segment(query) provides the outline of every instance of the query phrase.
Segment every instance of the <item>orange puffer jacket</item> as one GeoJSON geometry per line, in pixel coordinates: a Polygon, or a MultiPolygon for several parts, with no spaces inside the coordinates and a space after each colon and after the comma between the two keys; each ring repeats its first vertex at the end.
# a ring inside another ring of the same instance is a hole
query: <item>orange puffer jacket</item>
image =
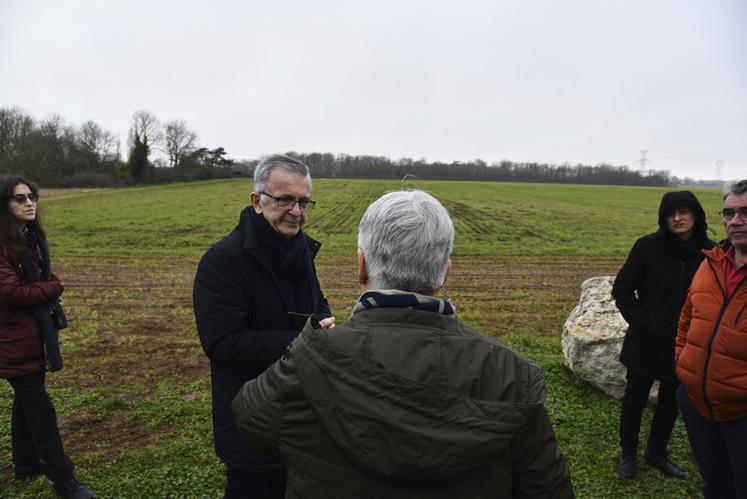
{"type": "Polygon", "coordinates": [[[722,247],[716,247],[711,250],[704,251],[706,257],[694,277],[680,316],[675,350],[676,364],[676,373],[694,405],[703,416],[713,421],[729,421],[747,417],[747,278],[742,279],[732,296],[727,299],[725,290],[727,258],[722,247]]]}

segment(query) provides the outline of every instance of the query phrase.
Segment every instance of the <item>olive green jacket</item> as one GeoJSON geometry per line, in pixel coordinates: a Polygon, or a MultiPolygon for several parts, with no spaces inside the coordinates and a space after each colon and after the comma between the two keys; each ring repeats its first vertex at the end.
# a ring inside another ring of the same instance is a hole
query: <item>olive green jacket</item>
{"type": "Polygon", "coordinates": [[[279,449],[288,463],[287,498],[351,499],[356,498],[573,498],[568,466],[560,454],[544,404],[545,384],[539,367],[453,318],[426,311],[394,308],[379,308],[356,313],[346,322],[330,330],[315,329],[310,320],[287,354],[259,377],[244,384],[232,404],[239,433],[256,450],[279,449]]]}

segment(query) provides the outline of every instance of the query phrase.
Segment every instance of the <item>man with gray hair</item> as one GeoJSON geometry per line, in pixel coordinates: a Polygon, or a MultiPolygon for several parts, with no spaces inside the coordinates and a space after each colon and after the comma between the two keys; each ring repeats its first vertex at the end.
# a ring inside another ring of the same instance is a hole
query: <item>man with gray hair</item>
{"type": "Polygon", "coordinates": [[[316,315],[322,327],[330,327],[335,323],[317,278],[313,259],[321,245],[302,232],[308,210],[315,204],[311,197],[311,180],[307,166],[291,157],[278,155],[265,158],[255,169],[254,190],[250,195],[250,205],[242,211],[237,227],[208,251],[199,262],[194,284],[194,311],[200,339],[211,365],[214,434],[216,452],[227,466],[226,498],[283,498],[286,484],[285,466],[279,454],[260,455],[241,441],[229,405],[243,383],[258,376],[283,355],[289,344],[300,333],[293,316],[316,315]]]}
{"type": "Polygon", "coordinates": [[[703,490],[705,498],[747,498],[747,179],[726,186],[721,214],[728,238],[719,245],[704,252],[705,258],[695,275],[680,315],[675,349],[676,373],[681,383],[677,393],[677,400],[704,483],[703,490]]]}
{"type": "Polygon", "coordinates": [[[240,435],[256,449],[280,449],[290,471],[286,498],[444,498],[573,498],[568,468],[559,451],[544,404],[545,384],[539,367],[459,321],[452,303],[434,296],[444,284],[451,267],[454,227],[447,211],[435,198],[419,190],[387,193],[369,206],[358,227],[358,280],[364,292],[346,322],[329,331],[311,319],[286,355],[259,377],[243,385],[232,405],[240,435]]]}

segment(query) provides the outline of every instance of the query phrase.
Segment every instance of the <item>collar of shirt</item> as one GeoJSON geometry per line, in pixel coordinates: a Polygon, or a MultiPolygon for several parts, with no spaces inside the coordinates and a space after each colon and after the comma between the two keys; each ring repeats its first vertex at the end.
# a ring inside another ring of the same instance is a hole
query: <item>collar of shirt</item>
{"type": "Polygon", "coordinates": [[[739,284],[747,273],[747,265],[742,265],[742,267],[737,269],[735,257],[735,247],[732,245],[725,254],[727,260],[726,269],[727,278],[726,287],[727,296],[731,297],[739,284]]]}

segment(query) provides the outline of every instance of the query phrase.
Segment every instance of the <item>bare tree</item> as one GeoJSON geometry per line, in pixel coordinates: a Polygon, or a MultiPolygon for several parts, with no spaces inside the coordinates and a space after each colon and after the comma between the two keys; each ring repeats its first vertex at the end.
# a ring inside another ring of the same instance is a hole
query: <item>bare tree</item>
{"type": "Polygon", "coordinates": [[[173,120],[166,123],[164,129],[164,139],[166,152],[168,155],[169,167],[176,168],[181,166],[184,158],[189,154],[194,151],[196,147],[197,137],[196,133],[188,128],[184,120],[173,120]]]}
{"type": "Polygon", "coordinates": [[[16,166],[16,162],[30,149],[30,140],[36,125],[33,118],[17,107],[11,108],[0,108],[0,163],[7,164],[9,169],[16,166]]]}
{"type": "Polygon", "coordinates": [[[70,150],[69,145],[65,138],[72,135],[72,128],[65,123],[65,119],[61,116],[57,114],[51,114],[39,123],[37,130],[37,140],[34,153],[35,159],[41,163],[43,169],[47,169],[54,174],[60,177],[74,173],[74,168],[67,162],[70,150]]]}
{"type": "Polygon", "coordinates": [[[128,133],[128,147],[131,149],[135,141],[136,134],[140,141],[147,145],[151,149],[157,148],[160,144],[163,137],[162,128],[160,122],[153,114],[148,111],[143,110],[134,112],[132,117],[133,121],[128,133]]]}
{"type": "Polygon", "coordinates": [[[109,131],[104,129],[92,120],[88,120],[81,125],[77,132],[75,137],[78,144],[82,149],[94,155],[100,163],[110,162],[119,157],[119,142],[117,137],[109,131]]]}

